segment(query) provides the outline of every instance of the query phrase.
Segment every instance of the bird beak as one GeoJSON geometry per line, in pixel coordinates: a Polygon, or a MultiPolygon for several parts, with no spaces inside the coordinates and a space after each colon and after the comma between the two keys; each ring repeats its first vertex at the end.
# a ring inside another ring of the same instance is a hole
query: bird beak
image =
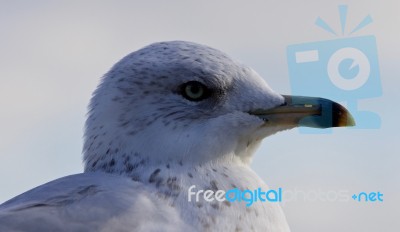
{"type": "Polygon", "coordinates": [[[295,96],[283,95],[286,101],[282,105],[266,110],[260,109],[250,112],[250,114],[257,116],[264,120],[266,124],[288,126],[294,126],[320,128],[341,127],[354,126],[355,122],[348,110],[341,105],[328,99],[311,97],[295,96]]]}

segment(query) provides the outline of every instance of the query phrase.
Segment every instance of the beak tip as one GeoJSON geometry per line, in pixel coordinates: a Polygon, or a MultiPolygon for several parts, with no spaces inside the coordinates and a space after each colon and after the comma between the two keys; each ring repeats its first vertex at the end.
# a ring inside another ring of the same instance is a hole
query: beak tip
{"type": "Polygon", "coordinates": [[[347,126],[354,127],[352,126],[356,126],[356,123],[354,119],[351,114],[348,115],[347,126]]]}
{"type": "Polygon", "coordinates": [[[351,127],[356,126],[356,123],[354,119],[351,114],[348,114],[341,119],[339,121],[337,125],[334,125],[334,127],[351,127]]]}
{"type": "Polygon", "coordinates": [[[356,125],[356,123],[353,117],[349,111],[346,108],[339,104],[335,102],[333,102],[333,115],[332,115],[334,120],[333,125],[333,127],[352,127],[356,125]]]}

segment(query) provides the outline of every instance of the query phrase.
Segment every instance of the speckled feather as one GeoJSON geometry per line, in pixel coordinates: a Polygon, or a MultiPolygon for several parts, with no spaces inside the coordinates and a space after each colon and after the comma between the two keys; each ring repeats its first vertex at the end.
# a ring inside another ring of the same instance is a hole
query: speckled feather
{"type": "Polygon", "coordinates": [[[267,126],[259,117],[248,114],[251,110],[272,108],[283,103],[282,96],[273,92],[255,71],[233,60],[223,53],[210,47],[184,41],[172,41],[152,44],[123,58],[105,75],[92,97],[85,131],[84,152],[85,172],[55,180],[18,196],[0,206],[0,231],[41,231],[50,230],[58,231],[289,231],[284,214],[277,203],[259,203],[247,208],[243,202],[187,202],[187,189],[195,184],[197,189],[226,190],[236,187],[243,189],[269,188],[249,167],[254,152],[264,137],[288,128],[267,126]],[[179,86],[190,81],[202,82],[212,93],[209,98],[196,102],[183,98],[179,86]]]}

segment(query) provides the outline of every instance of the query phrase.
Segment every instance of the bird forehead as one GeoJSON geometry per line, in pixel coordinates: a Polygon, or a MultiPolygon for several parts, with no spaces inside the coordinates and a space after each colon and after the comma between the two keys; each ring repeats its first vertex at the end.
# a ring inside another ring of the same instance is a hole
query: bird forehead
{"type": "Polygon", "coordinates": [[[188,42],[177,41],[171,42],[164,42],[153,44],[130,54],[114,66],[113,70],[119,75],[124,74],[131,79],[146,81],[156,80],[165,84],[177,84],[191,80],[195,80],[204,82],[214,86],[224,86],[231,82],[237,76],[243,75],[244,69],[242,66],[231,59],[224,53],[215,49],[205,46],[188,42]]]}
{"type": "Polygon", "coordinates": [[[202,45],[192,43],[188,42],[178,41],[173,41],[171,42],[164,42],[152,44],[134,52],[130,54],[123,59],[121,63],[139,63],[144,64],[148,63],[152,64],[156,63],[160,64],[177,65],[182,64],[180,65],[197,64],[202,64],[202,66],[212,66],[216,67],[218,63],[219,66],[228,65],[234,62],[224,53],[218,50],[202,45]]]}

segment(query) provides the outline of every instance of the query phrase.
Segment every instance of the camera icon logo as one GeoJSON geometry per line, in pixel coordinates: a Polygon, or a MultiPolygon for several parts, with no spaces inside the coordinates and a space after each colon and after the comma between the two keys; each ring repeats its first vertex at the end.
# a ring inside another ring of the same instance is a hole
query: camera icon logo
{"type": "MultiPolygon", "coordinates": [[[[375,129],[380,127],[381,123],[379,115],[370,111],[360,111],[357,106],[357,101],[361,99],[378,97],[382,95],[381,83],[379,73],[379,69],[376,40],[373,35],[344,38],[291,45],[287,47],[287,58],[292,94],[297,95],[304,95],[319,96],[336,100],[345,104],[354,117],[357,124],[355,128],[362,129],[375,129]]],[[[339,10],[341,14],[342,30],[344,34],[345,14],[347,6],[339,6],[339,10]]],[[[321,27],[330,32],[336,34],[325,22],[318,18],[316,24],[321,27]]],[[[367,16],[352,32],[357,30],[372,22],[370,16],[367,16]]],[[[301,128],[300,131],[307,133],[329,133],[329,131],[315,130],[307,128],[301,128]]]]}

